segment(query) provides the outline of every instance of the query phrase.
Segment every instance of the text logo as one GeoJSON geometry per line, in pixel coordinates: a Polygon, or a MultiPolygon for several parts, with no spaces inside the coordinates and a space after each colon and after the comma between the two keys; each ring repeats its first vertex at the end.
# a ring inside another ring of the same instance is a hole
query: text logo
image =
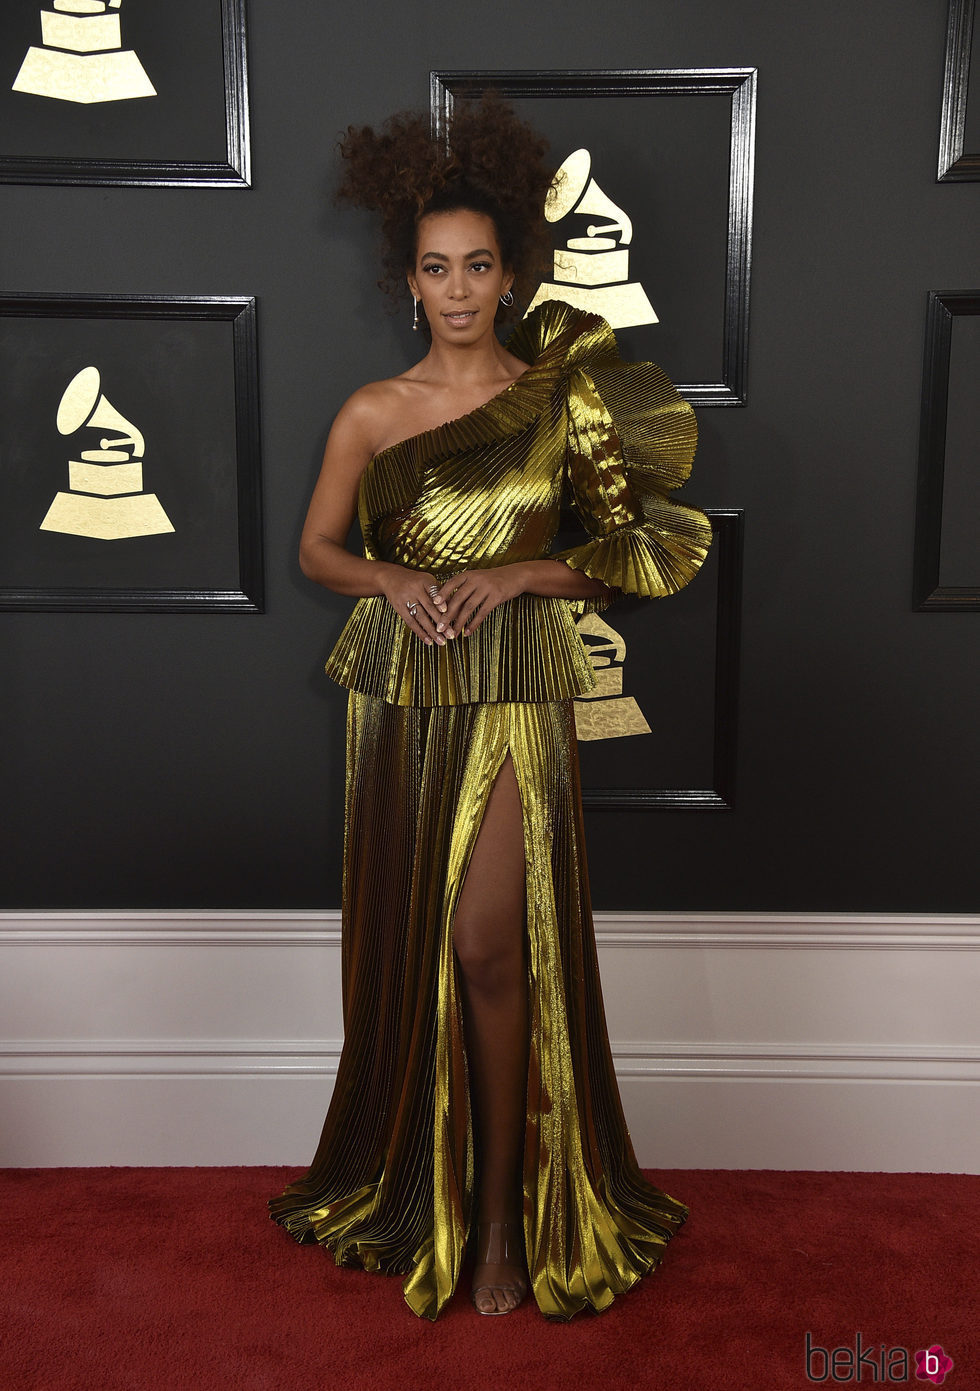
{"type": "Polygon", "coordinates": [[[828,1348],[813,1342],[808,1330],[805,1336],[805,1367],[807,1380],[815,1384],[861,1382],[903,1384],[911,1379],[914,1364],[916,1380],[942,1385],[955,1364],[938,1343],[916,1352],[913,1357],[905,1347],[865,1343],[860,1332],[856,1334],[854,1347],[842,1346],[828,1348]]]}

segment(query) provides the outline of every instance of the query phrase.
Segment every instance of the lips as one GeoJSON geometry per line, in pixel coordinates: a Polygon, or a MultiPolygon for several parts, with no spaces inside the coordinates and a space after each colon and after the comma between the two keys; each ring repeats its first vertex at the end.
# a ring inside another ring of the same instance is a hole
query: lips
{"type": "Polygon", "coordinates": [[[444,312],[442,316],[445,320],[451,324],[462,325],[471,321],[476,316],[476,311],[457,311],[455,312],[444,312]]]}

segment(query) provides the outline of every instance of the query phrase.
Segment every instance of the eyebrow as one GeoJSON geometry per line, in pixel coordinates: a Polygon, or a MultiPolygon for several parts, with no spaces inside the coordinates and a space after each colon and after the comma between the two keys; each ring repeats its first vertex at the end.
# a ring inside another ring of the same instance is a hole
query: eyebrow
{"type": "MultiPolygon", "coordinates": [[[[493,258],[494,253],[489,248],[480,248],[465,254],[464,259],[468,260],[478,256],[489,257],[493,258]]],[[[421,253],[422,258],[429,256],[442,261],[447,261],[450,259],[446,254],[435,251],[428,251],[421,253]]]]}

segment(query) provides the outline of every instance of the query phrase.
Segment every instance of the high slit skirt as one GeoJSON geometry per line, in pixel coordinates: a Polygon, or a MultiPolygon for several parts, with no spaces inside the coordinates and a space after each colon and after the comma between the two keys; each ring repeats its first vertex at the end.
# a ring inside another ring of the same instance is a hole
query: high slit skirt
{"type": "Polygon", "coordinates": [[[434,1320],[455,1290],[470,1233],[476,1176],[460,981],[451,938],[455,908],[494,780],[509,752],[521,797],[525,843],[529,1012],[529,1065],[523,1162],[523,1221],[530,1285],[542,1314],[566,1320],[585,1308],[600,1311],[657,1265],[688,1209],[643,1178],[635,1159],[615,1078],[604,1015],[588,889],[572,701],[401,707],[352,691],[348,710],[342,954],[344,1045],[323,1133],[308,1173],[270,1202],[271,1214],[298,1242],[319,1242],[331,1250],[338,1265],[405,1275],[404,1296],[415,1313],[434,1320]]]}

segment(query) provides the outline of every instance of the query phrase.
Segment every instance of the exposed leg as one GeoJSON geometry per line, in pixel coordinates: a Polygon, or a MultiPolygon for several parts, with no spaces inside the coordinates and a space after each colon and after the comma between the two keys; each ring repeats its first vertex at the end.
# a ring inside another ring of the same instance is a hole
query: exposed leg
{"type": "Polygon", "coordinates": [[[512,760],[508,754],[494,783],[472,853],[454,918],[453,939],[461,977],[477,1164],[477,1226],[483,1225],[472,1287],[491,1286],[476,1297],[479,1312],[506,1312],[521,1302],[513,1287],[526,1288],[526,1272],[520,1236],[522,1224],[522,1166],[528,1057],[528,1014],[525,948],[525,866],[522,807],[512,760]],[[510,1230],[485,1228],[490,1223],[511,1223],[510,1230]]]}

